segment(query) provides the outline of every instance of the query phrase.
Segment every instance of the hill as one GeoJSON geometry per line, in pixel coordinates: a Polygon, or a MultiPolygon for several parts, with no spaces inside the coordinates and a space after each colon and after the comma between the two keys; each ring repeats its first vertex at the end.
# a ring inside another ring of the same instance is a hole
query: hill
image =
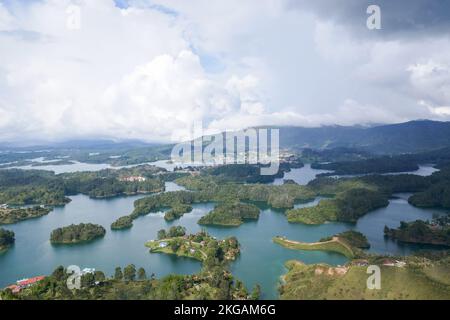
{"type": "Polygon", "coordinates": [[[343,147],[354,148],[358,148],[367,151],[380,154],[405,153],[419,152],[424,151],[442,148],[450,146],[450,122],[442,122],[426,120],[417,120],[403,123],[377,126],[367,128],[352,126],[354,127],[338,126],[327,126],[315,128],[291,127],[280,127],[280,146],[283,148],[292,148],[297,149],[308,148],[319,149],[343,147]]]}

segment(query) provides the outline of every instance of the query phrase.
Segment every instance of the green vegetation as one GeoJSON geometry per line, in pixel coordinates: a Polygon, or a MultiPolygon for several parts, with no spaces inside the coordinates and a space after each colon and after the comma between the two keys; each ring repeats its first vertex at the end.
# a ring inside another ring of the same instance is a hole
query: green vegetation
{"type": "Polygon", "coordinates": [[[340,253],[350,259],[364,255],[360,249],[365,249],[370,247],[366,237],[361,233],[354,231],[347,231],[328,238],[322,239],[318,242],[310,243],[301,242],[289,240],[282,237],[277,237],[273,238],[273,242],[290,249],[303,250],[314,250],[334,252],[340,253]]]}
{"type": "Polygon", "coordinates": [[[395,239],[401,242],[426,244],[446,246],[450,247],[450,219],[447,215],[442,217],[434,219],[432,222],[417,220],[409,223],[401,221],[399,229],[392,229],[385,226],[384,230],[385,236],[395,239]]]}
{"type": "Polygon", "coordinates": [[[26,208],[0,208],[0,225],[5,224],[12,224],[21,221],[25,220],[39,217],[43,216],[47,214],[51,211],[50,209],[37,206],[38,207],[26,208]]]}
{"type": "Polygon", "coordinates": [[[177,236],[185,231],[181,227],[163,231],[167,234],[175,234],[175,237],[167,239],[167,241],[183,241],[177,249],[176,254],[182,255],[187,245],[193,246],[203,253],[198,258],[202,263],[202,268],[199,273],[192,275],[169,275],[160,279],[155,278],[154,274],[147,276],[146,271],[131,264],[124,268],[116,267],[113,277],[109,278],[103,272],[87,273],[82,276],[80,289],[68,290],[67,283],[69,274],[61,265],[52,274],[36,284],[22,290],[18,293],[14,294],[8,289],[0,291],[0,298],[4,300],[76,300],[140,300],[207,299],[211,300],[216,299],[228,300],[235,299],[241,300],[248,299],[257,299],[260,294],[260,287],[256,286],[250,294],[241,281],[235,279],[227,268],[228,261],[233,260],[239,252],[239,244],[236,238],[230,238],[223,240],[216,240],[203,231],[194,235],[184,236],[177,236]]]}
{"type": "Polygon", "coordinates": [[[440,172],[436,172],[431,176],[425,178],[429,183],[427,188],[416,193],[409,198],[409,202],[413,205],[419,207],[433,207],[450,209],[450,166],[442,168],[440,172]]]}
{"type": "Polygon", "coordinates": [[[71,200],[66,196],[75,195],[81,193],[96,198],[112,197],[122,195],[130,195],[134,194],[159,192],[164,190],[165,170],[147,165],[132,168],[126,168],[118,170],[107,169],[94,172],[81,172],[67,173],[56,175],[53,172],[41,170],[24,170],[16,169],[0,170],[0,203],[15,205],[28,205],[33,204],[54,205],[64,205],[71,200]],[[143,181],[126,180],[131,176],[141,177],[143,181]]]}
{"type": "Polygon", "coordinates": [[[309,163],[317,163],[334,162],[353,161],[365,159],[372,157],[372,156],[369,152],[359,149],[343,147],[335,147],[337,148],[326,149],[322,149],[314,150],[316,149],[305,148],[301,150],[301,159],[309,163]]]}
{"type": "Polygon", "coordinates": [[[166,219],[164,220],[171,221],[177,219],[184,215],[186,213],[191,212],[193,208],[192,207],[191,205],[183,204],[175,204],[171,209],[166,212],[164,218],[166,219]]]}
{"type": "Polygon", "coordinates": [[[237,300],[252,299],[254,295],[250,295],[241,282],[234,279],[230,272],[220,266],[215,266],[210,269],[203,268],[199,273],[192,275],[169,275],[160,279],[155,278],[153,273],[148,279],[143,268],[136,269],[135,265],[129,265],[124,268],[117,267],[114,277],[110,278],[106,277],[104,273],[100,271],[83,275],[81,279],[81,288],[70,290],[67,286],[67,281],[70,274],[61,266],[56,269],[53,274],[38,283],[15,294],[9,289],[0,290],[0,298],[4,300],[191,300],[195,299],[202,300],[237,300]]]}
{"type": "Polygon", "coordinates": [[[133,225],[133,220],[128,216],[125,216],[118,218],[116,221],[111,224],[111,229],[114,230],[118,230],[131,228],[133,225]]]}
{"type": "Polygon", "coordinates": [[[56,244],[72,244],[84,242],[91,241],[97,238],[105,236],[106,230],[102,226],[94,224],[88,223],[86,224],[82,223],[77,225],[72,224],[72,225],[61,228],[58,228],[52,231],[50,238],[51,243],[56,244]]]}
{"type": "Polygon", "coordinates": [[[161,240],[169,238],[181,237],[185,235],[186,234],[186,230],[184,227],[180,226],[171,226],[167,231],[163,229],[159,230],[158,233],[158,240],[161,240]]]}
{"type": "Polygon", "coordinates": [[[387,206],[389,202],[387,196],[379,192],[361,188],[356,189],[351,189],[337,195],[335,199],[324,200],[320,201],[318,205],[314,207],[303,208],[288,210],[286,214],[289,222],[295,223],[316,224],[321,224],[328,221],[356,222],[358,218],[375,209],[387,206]]]}
{"type": "MultiPolygon", "coordinates": [[[[352,248],[365,249],[369,249],[370,245],[368,241],[366,236],[360,232],[352,230],[350,230],[338,234],[336,235],[342,243],[343,242],[352,248]]],[[[321,240],[324,241],[325,239],[321,240]]]]}
{"type": "Polygon", "coordinates": [[[214,247],[213,257],[225,261],[235,260],[240,253],[239,244],[236,238],[232,237],[222,240],[217,240],[204,231],[201,231],[196,234],[189,235],[185,235],[185,230],[182,226],[174,229],[169,229],[169,231],[160,230],[158,233],[158,240],[149,241],[145,245],[150,248],[150,252],[155,253],[163,253],[192,258],[206,263],[207,264],[211,263],[209,255],[210,249],[214,247]]]}
{"type": "Polygon", "coordinates": [[[0,203],[15,205],[29,205],[33,204],[56,205],[63,205],[71,201],[65,195],[65,188],[62,180],[54,175],[53,172],[34,170],[28,170],[11,169],[7,170],[0,170],[0,203]]]}
{"type": "Polygon", "coordinates": [[[428,258],[415,256],[398,258],[402,262],[392,266],[384,265],[386,261],[398,261],[391,257],[371,256],[366,260],[355,260],[342,267],[334,267],[323,264],[306,265],[298,261],[289,261],[285,264],[289,271],[283,278],[283,284],[279,290],[281,299],[335,300],[340,299],[365,300],[373,299],[406,300],[450,299],[450,284],[448,277],[450,270],[450,260],[447,253],[444,257],[437,260],[432,260],[428,258]],[[381,266],[381,290],[371,290],[367,288],[367,268],[368,264],[381,266]]]}
{"type": "Polygon", "coordinates": [[[246,220],[255,220],[259,218],[260,210],[255,205],[236,202],[231,203],[222,203],[218,205],[210,212],[199,220],[198,223],[202,225],[210,225],[233,226],[238,226],[242,224],[246,220]]]}
{"type": "Polygon", "coordinates": [[[0,229],[0,252],[1,252],[8,249],[15,241],[15,236],[14,232],[1,228],[0,229]]]}
{"type": "Polygon", "coordinates": [[[176,210],[166,214],[169,220],[179,218],[189,206],[195,203],[215,202],[226,203],[233,203],[241,201],[259,201],[266,202],[273,207],[278,208],[292,208],[295,201],[300,201],[305,202],[311,200],[315,197],[315,193],[304,186],[300,186],[295,184],[287,184],[279,186],[258,184],[247,185],[235,184],[219,184],[215,179],[210,176],[202,176],[196,177],[188,176],[176,180],[177,183],[187,187],[194,191],[183,191],[167,192],[146,197],[135,201],[133,212],[128,216],[134,220],[140,216],[170,208],[176,210]]]}
{"type": "Polygon", "coordinates": [[[57,176],[63,179],[65,191],[67,195],[72,195],[81,193],[89,196],[93,198],[99,198],[112,197],[120,195],[130,195],[144,193],[151,193],[163,191],[164,185],[163,176],[159,174],[165,170],[149,165],[143,165],[138,167],[118,169],[120,170],[107,169],[94,172],[85,172],[65,173],[57,176]],[[126,180],[130,177],[139,177],[142,181],[126,180]]]}
{"type": "Polygon", "coordinates": [[[280,170],[274,175],[260,175],[261,165],[243,164],[228,164],[204,169],[204,174],[214,176],[216,177],[224,183],[232,182],[239,183],[264,183],[273,182],[275,178],[282,178],[285,170],[289,170],[287,166],[280,166],[280,170]]]}
{"type": "Polygon", "coordinates": [[[310,167],[317,169],[328,170],[332,170],[332,173],[325,173],[321,175],[342,175],[363,174],[378,173],[399,172],[414,171],[419,169],[417,162],[412,160],[408,161],[400,157],[381,157],[379,158],[374,158],[361,160],[336,162],[320,164],[321,163],[313,163],[310,167]]]}

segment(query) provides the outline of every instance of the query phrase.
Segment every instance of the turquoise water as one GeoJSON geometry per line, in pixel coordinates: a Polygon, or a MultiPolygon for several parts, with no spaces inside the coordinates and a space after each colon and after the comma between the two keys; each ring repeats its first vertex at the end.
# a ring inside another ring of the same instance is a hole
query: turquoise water
{"type": "MultiPolygon", "coordinates": [[[[192,212],[185,215],[177,221],[169,223],[164,220],[162,212],[141,217],[134,221],[133,228],[123,231],[111,231],[109,225],[120,216],[130,213],[133,208],[133,202],[142,196],[121,197],[113,199],[94,200],[82,195],[77,195],[64,207],[56,208],[47,216],[14,224],[5,227],[16,232],[16,243],[11,249],[0,255],[0,286],[5,286],[21,278],[51,273],[58,264],[66,266],[74,264],[83,268],[92,267],[112,275],[115,266],[124,266],[130,263],[144,267],[149,275],[153,272],[159,277],[172,273],[191,274],[199,271],[200,263],[194,260],[161,254],[150,254],[144,245],[145,241],[156,238],[157,230],[174,225],[184,225],[190,233],[199,231],[198,219],[214,207],[214,203],[196,204],[192,212]],[[103,225],[108,231],[105,237],[87,244],[68,246],[52,246],[49,241],[49,235],[54,228],[80,222],[90,222],[103,225]]],[[[366,234],[372,245],[371,252],[405,254],[421,248],[419,246],[399,245],[383,238],[383,228],[385,224],[392,227],[398,226],[400,220],[430,219],[434,213],[443,213],[438,211],[418,209],[409,205],[405,199],[407,195],[403,194],[397,199],[393,199],[388,207],[373,212],[360,219],[356,225],[340,223],[329,223],[318,226],[311,226],[288,223],[282,211],[278,211],[262,206],[259,220],[246,223],[237,228],[206,227],[207,231],[218,238],[234,235],[239,239],[242,249],[241,257],[232,264],[232,272],[250,288],[257,283],[261,285],[263,292],[263,298],[276,298],[279,278],[285,272],[284,263],[290,259],[298,259],[306,263],[314,263],[323,262],[335,265],[346,263],[346,258],[340,255],[316,251],[298,251],[286,249],[272,243],[272,237],[282,235],[294,240],[307,241],[316,241],[323,237],[350,229],[356,229],[366,234]]],[[[296,207],[315,205],[321,199],[317,199],[313,202],[296,205],[296,207]]],[[[181,188],[175,184],[169,184],[166,189],[171,190],[181,188]]]]}

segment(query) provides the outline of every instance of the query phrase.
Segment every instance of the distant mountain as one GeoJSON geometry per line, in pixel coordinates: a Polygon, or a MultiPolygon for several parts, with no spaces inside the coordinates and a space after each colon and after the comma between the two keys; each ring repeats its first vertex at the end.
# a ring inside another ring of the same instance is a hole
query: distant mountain
{"type": "Polygon", "coordinates": [[[149,147],[161,146],[163,144],[149,143],[137,140],[121,140],[91,139],[87,140],[70,140],[58,142],[25,143],[0,143],[0,149],[17,151],[24,150],[28,151],[39,150],[62,150],[66,149],[87,150],[125,150],[149,147]]]}
{"type": "Polygon", "coordinates": [[[411,153],[425,151],[447,147],[450,147],[450,122],[442,122],[426,120],[418,120],[397,124],[376,126],[367,128],[339,126],[327,126],[315,128],[293,127],[280,127],[280,147],[285,148],[301,149],[305,148],[322,149],[340,147],[346,147],[362,149],[374,153],[386,154],[403,153],[411,153]]]}
{"type": "MultiPolygon", "coordinates": [[[[387,125],[378,125],[369,127],[353,126],[326,126],[313,128],[297,127],[290,126],[280,127],[280,147],[297,150],[306,148],[317,149],[350,148],[372,153],[381,154],[416,153],[450,147],[450,122],[442,122],[427,120],[418,120],[403,123],[387,125]]],[[[172,145],[165,144],[149,143],[136,140],[95,140],[78,140],[23,146],[15,144],[0,144],[0,150],[43,150],[56,150],[67,149],[112,151],[139,150],[141,154],[146,149],[168,149],[163,153],[168,155],[172,145]]],[[[277,128],[272,125],[258,128],[277,128]]]]}

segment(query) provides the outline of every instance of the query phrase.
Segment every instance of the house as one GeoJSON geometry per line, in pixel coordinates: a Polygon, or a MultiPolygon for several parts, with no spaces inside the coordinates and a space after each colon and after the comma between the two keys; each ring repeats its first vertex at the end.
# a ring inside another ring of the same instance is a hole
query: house
{"type": "Polygon", "coordinates": [[[23,279],[16,282],[16,284],[8,286],[7,288],[9,288],[12,292],[13,293],[18,293],[23,289],[27,288],[35,284],[40,281],[41,281],[46,277],[44,276],[38,276],[36,277],[23,279]]]}
{"type": "Polygon", "coordinates": [[[142,176],[124,176],[119,179],[120,181],[131,182],[142,182],[146,181],[146,178],[142,176]]]}
{"type": "Polygon", "coordinates": [[[163,241],[159,243],[159,247],[162,248],[168,247],[166,246],[168,245],[167,242],[163,241]]]}
{"type": "Polygon", "coordinates": [[[395,266],[401,268],[402,268],[406,266],[406,262],[402,261],[400,261],[396,260],[395,266]]]}
{"type": "Polygon", "coordinates": [[[18,293],[20,292],[21,288],[19,286],[15,285],[11,285],[6,288],[11,290],[13,294],[18,293]]]}
{"type": "Polygon", "coordinates": [[[22,288],[28,287],[44,279],[46,277],[44,276],[36,276],[38,277],[28,278],[30,279],[25,279],[17,281],[17,285],[22,288]]]}

